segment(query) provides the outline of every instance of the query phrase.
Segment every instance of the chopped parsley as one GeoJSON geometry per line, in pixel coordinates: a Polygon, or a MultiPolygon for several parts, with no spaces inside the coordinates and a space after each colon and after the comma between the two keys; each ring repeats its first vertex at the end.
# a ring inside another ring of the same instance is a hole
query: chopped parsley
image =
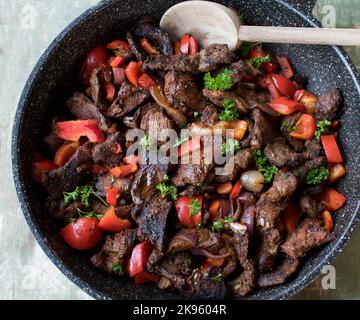
{"type": "Polygon", "coordinates": [[[224,222],[226,223],[230,223],[234,222],[234,218],[232,217],[230,217],[228,216],[224,218],[224,222]]]}
{"type": "Polygon", "coordinates": [[[163,177],[163,181],[168,181],[169,179],[169,177],[166,173],[163,177]]]}
{"type": "Polygon", "coordinates": [[[204,228],[202,227],[204,226],[202,222],[199,222],[196,226],[197,230],[198,229],[204,228]]]}
{"type": "Polygon", "coordinates": [[[91,218],[95,217],[99,219],[100,220],[103,216],[103,214],[100,214],[94,211],[91,211],[87,212],[83,211],[79,208],[76,208],[78,215],[77,217],[71,217],[67,219],[66,219],[68,223],[71,223],[77,220],[77,219],[84,218],[91,218]]]}
{"type": "Polygon", "coordinates": [[[112,270],[115,274],[119,275],[123,275],[124,274],[123,272],[123,268],[121,264],[119,263],[114,263],[112,266],[112,270]]]}
{"type": "Polygon", "coordinates": [[[193,114],[194,118],[198,118],[200,115],[200,113],[195,111],[194,113],[193,111],[193,114]]]}
{"type": "Polygon", "coordinates": [[[264,177],[264,181],[267,183],[271,182],[276,174],[278,173],[278,168],[274,165],[269,164],[267,157],[258,149],[256,149],[252,151],[256,164],[256,165],[260,172],[262,172],[264,177]]]}
{"type": "Polygon", "coordinates": [[[202,182],[201,182],[197,184],[196,187],[202,190],[203,190],[207,189],[208,185],[206,183],[202,182]]]}
{"type": "Polygon", "coordinates": [[[314,185],[319,184],[325,181],[329,178],[329,171],[326,167],[322,166],[322,167],[315,169],[309,171],[306,177],[306,183],[310,185],[314,185]]]}
{"type": "Polygon", "coordinates": [[[232,87],[231,70],[226,68],[222,72],[218,74],[214,77],[211,76],[210,72],[207,72],[204,77],[204,85],[206,89],[213,90],[224,90],[231,89],[232,87]]]}
{"type": "Polygon", "coordinates": [[[315,136],[317,140],[320,140],[321,136],[322,135],[324,134],[329,126],[331,126],[331,122],[328,120],[321,120],[317,125],[317,129],[315,133],[315,136]]]}
{"type": "Polygon", "coordinates": [[[240,150],[240,144],[238,140],[233,139],[229,139],[225,142],[227,143],[223,143],[220,148],[221,152],[225,155],[231,152],[232,153],[234,153],[240,150]]]}
{"type": "Polygon", "coordinates": [[[211,277],[211,280],[219,282],[223,281],[223,277],[222,274],[218,274],[218,275],[211,277]]]}
{"type": "Polygon", "coordinates": [[[89,200],[90,196],[93,196],[97,198],[107,207],[108,207],[108,205],[104,199],[103,199],[98,195],[96,193],[91,186],[87,185],[85,186],[79,186],[72,192],[65,192],[63,193],[65,206],[66,206],[73,202],[77,201],[81,201],[81,202],[85,207],[89,207],[89,200]]]}
{"type": "Polygon", "coordinates": [[[191,199],[191,202],[189,206],[188,207],[190,211],[190,215],[191,217],[197,215],[199,212],[201,208],[200,203],[198,199],[191,199]]]}
{"type": "Polygon", "coordinates": [[[290,132],[296,131],[296,125],[291,125],[287,123],[284,123],[282,124],[280,129],[283,130],[288,130],[290,132]]]}
{"type": "Polygon", "coordinates": [[[243,43],[240,48],[241,55],[244,57],[248,56],[248,55],[253,48],[259,44],[260,43],[244,42],[243,43]]]}
{"type": "Polygon", "coordinates": [[[178,147],[185,142],[187,142],[189,140],[189,136],[185,136],[183,137],[178,137],[176,140],[175,145],[174,143],[173,147],[178,147]]]}
{"type": "Polygon", "coordinates": [[[224,229],[224,225],[222,221],[223,220],[218,220],[214,222],[212,226],[212,230],[215,232],[220,232],[224,229]]]}
{"type": "Polygon", "coordinates": [[[184,263],[189,266],[193,263],[192,262],[191,258],[188,258],[184,260],[184,263]]]}
{"type": "Polygon", "coordinates": [[[235,120],[239,118],[239,111],[236,107],[236,104],[234,100],[226,99],[224,99],[223,104],[223,108],[220,114],[219,115],[219,120],[224,121],[231,121],[235,120]]]}
{"type": "Polygon", "coordinates": [[[174,186],[173,185],[169,186],[164,183],[159,183],[158,185],[157,183],[156,189],[159,190],[162,198],[168,197],[169,199],[174,200],[174,201],[178,199],[177,188],[174,186]]]}
{"type": "Polygon", "coordinates": [[[268,53],[265,57],[261,57],[251,58],[250,61],[253,66],[258,69],[262,66],[262,64],[267,62],[271,62],[271,57],[268,53]]]}
{"type": "Polygon", "coordinates": [[[144,151],[148,151],[149,150],[152,143],[150,137],[151,136],[145,135],[141,140],[140,138],[139,144],[146,150],[144,151]]]}

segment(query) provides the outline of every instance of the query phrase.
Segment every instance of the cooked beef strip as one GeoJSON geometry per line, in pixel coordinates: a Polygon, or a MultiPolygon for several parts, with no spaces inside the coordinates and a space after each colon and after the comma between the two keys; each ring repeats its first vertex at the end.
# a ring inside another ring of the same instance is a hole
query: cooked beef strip
{"type": "Polygon", "coordinates": [[[63,121],[62,119],[56,116],[52,118],[51,123],[51,131],[49,135],[44,138],[44,141],[47,146],[51,151],[54,155],[55,154],[57,150],[61,147],[64,142],[65,141],[57,137],[57,122],[63,121]]]}
{"type": "Polygon", "coordinates": [[[320,156],[315,158],[314,158],[307,161],[301,166],[294,168],[293,173],[297,176],[300,181],[304,182],[309,171],[315,169],[319,168],[322,166],[326,166],[327,162],[325,157],[324,156],[320,156]]]}
{"type": "Polygon", "coordinates": [[[218,121],[218,114],[217,109],[213,104],[207,103],[201,111],[200,114],[200,122],[211,127],[215,126],[215,125],[218,121]]]}
{"type": "Polygon", "coordinates": [[[90,80],[90,86],[91,90],[90,91],[92,99],[96,105],[100,108],[101,112],[107,110],[108,106],[106,99],[104,97],[102,90],[102,85],[107,82],[111,81],[113,77],[112,69],[109,64],[105,63],[98,67],[93,70],[90,80]]]}
{"type": "Polygon", "coordinates": [[[212,71],[216,69],[225,64],[229,64],[233,63],[236,59],[235,54],[230,50],[226,44],[212,44],[206,48],[201,50],[198,55],[199,62],[198,69],[201,73],[212,71]]]}
{"type": "Polygon", "coordinates": [[[239,174],[242,170],[245,170],[251,167],[254,163],[254,159],[252,154],[251,149],[247,148],[248,149],[243,149],[239,151],[225,164],[224,169],[224,175],[217,175],[215,181],[218,183],[223,183],[229,181],[233,181],[239,174]]]}
{"type": "Polygon", "coordinates": [[[51,171],[45,174],[43,182],[46,189],[49,195],[51,195],[55,199],[61,198],[63,196],[63,192],[73,191],[74,189],[82,183],[88,170],[90,169],[92,162],[92,143],[86,143],[80,147],[65,165],[57,169],[51,171]]]}
{"type": "Polygon", "coordinates": [[[173,106],[178,107],[184,112],[187,110],[192,111],[198,111],[202,101],[201,93],[197,87],[196,83],[190,74],[182,73],[174,71],[169,71],[165,77],[165,81],[164,92],[166,97],[173,106]]]}
{"type": "Polygon", "coordinates": [[[167,32],[158,27],[156,27],[147,21],[141,21],[133,30],[134,34],[139,37],[145,37],[151,41],[160,51],[164,55],[169,56],[173,54],[173,47],[172,42],[167,32]]]}
{"type": "Polygon", "coordinates": [[[281,121],[281,125],[280,129],[283,135],[289,143],[294,149],[295,151],[299,152],[303,151],[304,147],[304,142],[301,140],[291,137],[290,134],[295,126],[301,115],[301,113],[295,113],[293,114],[288,116],[284,116],[281,121]]]}
{"type": "Polygon", "coordinates": [[[170,71],[187,72],[191,73],[196,74],[198,73],[198,69],[195,61],[197,61],[198,57],[194,55],[176,54],[178,55],[168,56],[162,55],[156,56],[152,56],[148,59],[144,61],[143,66],[143,70],[157,70],[170,71]]]}
{"type": "Polygon", "coordinates": [[[306,152],[310,155],[311,158],[314,158],[319,156],[323,153],[323,149],[319,140],[315,139],[311,139],[313,140],[307,140],[305,143],[306,152]]]}
{"type": "Polygon", "coordinates": [[[133,87],[129,82],[124,82],[121,87],[118,93],[117,97],[110,107],[107,113],[109,116],[114,118],[119,119],[132,112],[136,110],[136,109],[150,98],[150,94],[148,90],[140,87],[133,87]]]}
{"type": "Polygon", "coordinates": [[[279,171],[279,173],[275,176],[273,184],[269,190],[262,194],[256,205],[256,225],[260,240],[258,259],[258,266],[260,271],[264,272],[268,270],[273,266],[281,240],[279,231],[277,228],[281,212],[287,207],[288,200],[297,188],[297,178],[290,172],[279,171]]]}
{"type": "Polygon", "coordinates": [[[252,148],[259,149],[265,147],[269,143],[273,141],[277,135],[276,128],[274,121],[270,119],[268,115],[264,114],[259,108],[254,108],[251,113],[251,117],[254,122],[253,130],[251,132],[251,139],[250,143],[252,148]]]}
{"type": "Polygon", "coordinates": [[[286,167],[291,168],[301,164],[310,157],[306,152],[302,153],[295,152],[288,146],[284,142],[282,138],[276,140],[272,143],[267,144],[264,150],[264,155],[268,158],[269,162],[273,164],[278,167],[286,167]]]}
{"type": "Polygon", "coordinates": [[[310,195],[302,195],[300,199],[300,207],[301,211],[309,216],[309,217],[314,218],[320,218],[321,214],[324,210],[321,201],[316,200],[310,195]]]}
{"type": "Polygon", "coordinates": [[[227,100],[231,100],[235,101],[236,106],[239,111],[244,114],[249,112],[249,110],[247,107],[247,103],[238,95],[234,92],[215,90],[202,89],[202,93],[203,95],[208,98],[211,102],[220,107],[223,107],[223,103],[225,99],[227,100]]]}
{"type": "Polygon", "coordinates": [[[137,59],[137,60],[141,61],[145,61],[148,55],[141,47],[137,42],[137,40],[131,32],[127,31],[126,35],[127,41],[129,45],[130,49],[137,59]]]}
{"type": "Polygon", "coordinates": [[[47,209],[55,219],[59,220],[63,220],[74,217],[78,216],[77,208],[78,209],[84,209],[82,205],[79,201],[72,203],[66,206],[63,199],[56,199],[56,200],[49,196],[46,201],[46,207],[47,209]]]}
{"type": "MultiPolygon", "coordinates": [[[[100,251],[91,258],[91,262],[94,266],[99,268],[110,273],[113,271],[113,265],[118,264],[123,265],[126,259],[131,253],[135,245],[137,229],[126,229],[118,233],[114,236],[107,236],[104,244],[100,251]]],[[[125,269],[125,266],[122,267],[125,269]]]]}
{"type": "Polygon", "coordinates": [[[316,106],[316,116],[318,120],[322,120],[326,119],[329,120],[333,120],[337,114],[338,113],[341,102],[341,95],[339,90],[335,88],[330,90],[323,95],[319,97],[319,100],[317,105],[316,106]]]}
{"type": "Polygon", "coordinates": [[[249,66],[249,64],[242,60],[238,60],[240,61],[235,62],[230,65],[230,69],[232,72],[231,76],[233,84],[235,84],[240,83],[244,76],[248,74],[253,74],[253,70],[252,66],[249,66]]]}
{"type": "Polygon", "coordinates": [[[90,100],[86,95],[80,92],[75,92],[70,98],[67,102],[67,107],[70,111],[77,119],[82,120],[93,120],[93,119],[101,121],[101,127],[105,132],[110,125],[110,123],[106,116],[102,113],[95,103],[90,100]]]}
{"type": "Polygon", "coordinates": [[[140,129],[144,130],[147,134],[155,140],[155,135],[158,141],[162,142],[166,141],[167,137],[165,136],[162,137],[161,135],[166,133],[162,130],[170,129],[174,129],[175,126],[173,120],[169,119],[163,110],[156,104],[150,104],[145,106],[141,116],[140,129]]]}
{"type": "Polygon", "coordinates": [[[322,220],[319,220],[310,218],[306,218],[305,220],[300,223],[296,230],[289,234],[285,242],[281,245],[281,249],[288,255],[293,258],[299,258],[305,255],[308,251],[325,243],[331,240],[331,236],[329,234],[324,228],[324,224],[322,220]]]}
{"type": "Polygon", "coordinates": [[[94,146],[92,156],[94,163],[107,166],[107,167],[112,168],[120,164],[122,157],[122,150],[121,145],[124,141],[123,133],[118,132],[113,134],[109,135],[105,141],[101,143],[99,143],[94,146]]]}
{"type": "Polygon", "coordinates": [[[264,274],[260,274],[258,279],[257,281],[257,285],[261,287],[267,287],[281,284],[285,282],[288,278],[296,272],[299,265],[299,261],[298,259],[287,256],[283,259],[283,260],[281,264],[272,272],[264,274]]]}
{"type": "Polygon", "coordinates": [[[108,189],[111,188],[118,189],[123,197],[126,199],[129,197],[132,184],[133,178],[132,176],[125,178],[115,178],[113,183],[113,178],[111,174],[110,173],[106,173],[106,174],[98,176],[95,180],[96,192],[101,196],[106,196],[108,189]]]}

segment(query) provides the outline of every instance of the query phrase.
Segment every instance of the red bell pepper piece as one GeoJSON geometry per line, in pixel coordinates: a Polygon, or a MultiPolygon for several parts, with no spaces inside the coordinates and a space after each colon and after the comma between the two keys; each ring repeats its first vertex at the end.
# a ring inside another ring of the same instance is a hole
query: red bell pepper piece
{"type": "Polygon", "coordinates": [[[326,157],[328,162],[333,163],[339,163],[343,162],[342,156],[335,138],[333,135],[322,135],[321,138],[322,143],[326,157]]]}
{"type": "Polygon", "coordinates": [[[110,66],[114,68],[116,68],[120,67],[124,65],[127,59],[126,57],[118,56],[116,57],[111,61],[110,66]]]}
{"type": "Polygon", "coordinates": [[[276,58],[280,66],[281,70],[281,74],[288,79],[292,78],[295,74],[293,69],[287,56],[276,56],[276,58]]]}
{"type": "Polygon", "coordinates": [[[139,167],[135,164],[120,164],[122,165],[112,168],[110,171],[112,175],[113,176],[117,178],[118,177],[127,177],[131,175],[136,172],[137,172],[138,168],[139,167]]]}
{"type": "Polygon", "coordinates": [[[104,141],[104,135],[100,128],[99,129],[100,124],[100,120],[78,120],[74,121],[57,122],[57,136],[62,139],[69,141],[78,141],[82,136],[86,136],[90,141],[95,143],[104,141]]]}
{"type": "Polygon", "coordinates": [[[293,100],[291,100],[285,97],[278,97],[280,98],[273,99],[271,103],[267,104],[273,109],[279,113],[283,115],[289,115],[297,111],[303,111],[305,107],[301,104],[293,100]]]}
{"type": "Polygon", "coordinates": [[[280,93],[271,76],[272,75],[267,75],[264,79],[266,85],[273,99],[275,99],[281,97],[281,93],[280,93]]]}
{"type": "Polygon", "coordinates": [[[127,219],[122,219],[116,215],[114,207],[111,207],[100,220],[99,225],[99,227],[103,230],[107,232],[114,233],[116,233],[131,227],[132,226],[131,222],[127,219]]]}
{"type": "Polygon", "coordinates": [[[142,63],[141,61],[137,62],[131,61],[127,67],[126,67],[125,71],[126,77],[127,75],[128,80],[132,85],[137,87],[138,85],[138,80],[141,76],[143,73],[141,66],[142,68],[142,63]]]}
{"type": "Polygon", "coordinates": [[[102,86],[105,93],[106,99],[111,102],[114,100],[115,95],[116,91],[114,86],[112,82],[104,82],[102,86]]]}
{"type": "Polygon", "coordinates": [[[106,197],[106,202],[110,205],[115,207],[117,204],[117,199],[119,198],[120,194],[118,189],[115,189],[112,188],[108,189],[106,197]]]}
{"type": "Polygon", "coordinates": [[[36,182],[41,183],[42,183],[42,176],[44,173],[49,172],[58,168],[53,162],[49,160],[44,158],[40,155],[38,154],[34,154],[31,165],[31,173],[32,177],[36,182]]]}
{"type": "Polygon", "coordinates": [[[119,85],[126,81],[125,69],[123,68],[113,68],[114,83],[115,85],[119,85]]]}
{"type": "Polygon", "coordinates": [[[201,140],[199,137],[195,137],[185,142],[179,146],[178,151],[178,157],[180,157],[191,154],[195,151],[200,150],[201,146],[201,140]]]}
{"type": "Polygon", "coordinates": [[[68,162],[68,161],[71,157],[76,151],[79,148],[80,144],[78,141],[74,141],[76,142],[66,143],[59,148],[56,153],[54,159],[54,164],[59,167],[64,165],[64,164],[68,162]]]}
{"type": "Polygon", "coordinates": [[[195,196],[191,197],[185,196],[181,196],[176,200],[175,205],[176,210],[178,219],[183,225],[187,227],[192,228],[196,227],[198,224],[202,222],[201,211],[202,213],[202,196],[195,196]],[[191,213],[191,205],[194,200],[198,201],[200,205],[199,207],[199,211],[195,214],[191,213]]]}
{"type": "Polygon", "coordinates": [[[317,126],[315,120],[311,115],[307,114],[303,114],[299,119],[296,124],[296,130],[291,132],[290,135],[291,137],[302,140],[310,140],[314,137],[317,126]]]}
{"type": "Polygon", "coordinates": [[[233,188],[230,194],[230,199],[236,199],[240,194],[242,188],[241,184],[241,180],[239,179],[235,184],[233,187],[233,188]]]}
{"type": "Polygon", "coordinates": [[[150,282],[158,283],[160,280],[160,276],[146,271],[143,272],[135,275],[135,284],[138,285],[144,284],[150,282]]]}
{"type": "Polygon", "coordinates": [[[304,95],[305,91],[304,89],[300,89],[302,90],[297,90],[294,95],[294,100],[298,102],[299,102],[302,96],[304,95]]]}
{"type": "Polygon", "coordinates": [[[187,52],[191,55],[192,55],[196,54],[199,50],[199,45],[196,39],[191,35],[190,34],[189,43],[189,52],[187,52]]]}
{"type": "Polygon", "coordinates": [[[147,262],[150,254],[150,246],[147,242],[143,242],[137,245],[136,245],[132,252],[130,260],[129,271],[130,278],[131,277],[133,277],[138,274],[146,271],[147,266],[147,262]]]}
{"type": "Polygon", "coordinates": [[[216,218],[221,205],[219,200],[217,200],[213,201],[210,205],[209,208],[208,212],[209,210],[210,217],[212,221],[215,221],[216,218]]]}
{"type": "MultiPolygon", "coordinates": [[[[276,73],[278,69],[278,65],[274,60],[272,56],[271,54],[271,62],[266,62],[262,63],[261,68],[263,70],[268,74],[272,73],[276,73]]],[[[250,51],[249,55],[250,59],[263,58],[265,58],[268,54],[266,51],[261,48],[261,46],[256,46],[255,48],[250,51]]]]}
{"type": "Polygon", "coordinates": [[[327,188],[323,193],[321,198],[322,203],[328,211],[335,211],[341,208],[345,202],[347,200],[346,199],[342,194],[338,193],[335,189],[331,188],[327,188]]]}
{"type": "Polygon", "coordinates": [[[294,95],[297,89],[297,87],[293,82],[286,78],[280,75],[276,74],[271,74],[272,79],[278,89],[282,95],[287,95],[291,97],[294,97],[294,95]]]}
{"type": "Polygon", "coordinates": [[[197,41],[193,36],[189,34],[186,34],[182,36],[180,40],[180,52],[184,54],[188,54],[192,55],[198,52],[199,50],[199,45],[197,41]]]}
{"type": "Polygon", "coordinates": [[[157,84],[150,76],[145,73],[138,79],[138,84],[142,87],[146,89],[148,89],[156,85],[157,84]]]}
{"type": "Polygon", "coordinates": [[[107,45],[107,49],[116,50],[116,49],[120,49],[128,51],[130,51],[130,47],[129,46],[125,41],[119,40],[113,40],[115,41],[111,42],[107,45]]]}
{"type": "Polygon", "coordinates": [[[99,66],[105,63],[106,63],[108,54],[105,46],[97,46],[95,47],[89,51],[82,67],[81,73],[83,80],[85,84],[89,84],[90,78],[93,70],[99,66]]]}

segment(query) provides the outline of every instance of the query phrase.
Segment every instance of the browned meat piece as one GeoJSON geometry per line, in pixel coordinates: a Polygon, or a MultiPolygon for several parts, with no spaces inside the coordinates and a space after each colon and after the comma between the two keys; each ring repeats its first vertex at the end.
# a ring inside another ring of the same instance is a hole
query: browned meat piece
{"type": "Polygon", "coordinates": [[[233,84],[235,84],[240,83],[244,76],[248,74],[253,74],[253,67],[251,66],[247,63],[242,60],[240,60],[231,64],[230,69],[232,72],[231,76],[233,84]]]}
{"type": "Polygon", "coordinates": [[[287,167],[291,168],[303,163],[305,160],[309,159],[309,155],[306,153],[298,153],[292,150],[289,146],[285,145],[283,139],[275,139],[275,142],[267,144],[264,150],[264,155],[268,158],[269,162],[273,164],[278,167],[287,167]]]}
{"type": "Polygon", "coordinates": [[[173,121],[169,119],[159,106],[156,104],[152,104],[145,107],[142,113],[140,125],[140,129],[144,130],[150,137],[156,136],[158,141],[166,141],[166,136],[160,136],[167,133],[162,131],[168,129],[173,129],[174,125],[173,121]]]}
{"type": "Polygon", "coordinates": [[[155,197],[149,198],[144,198],[144,205],[136,206],[132,213],[133,219],[137,222],[138,226],[138,238],[142,241],[147,241],[153,244],[157,248],[162,252],[164,248],[164,243],[167,231],[167,222],[169,214],[173,204],[172,202],[162,198],[158,195],[153,196],[155,197]]]}
{"type": "Polygon", "coordinates": [[[90,89],[92,99],[97,106],[103,111],[107,110],[108,105],[106,100],[104,97],[102,90],[102,85],[107,82],[111,81],[113,77],[112,68],[106,63],[98,67],[93,70],[90,80],[90,89]]]}
{"type": "Polygon", "coordinates": [[[95,181],[96,191],[100,196],[106,196],[106,194],[109,188],[113,188],[119,190],[122,196],[126,196],[130,194],[131,184],[132,186],[133,177],[121,178],[117,178],[113,179],[111,174],[109,173],[102,175],[97,177],[95,181]]]}
{"type": "Polygon", "coordinates": [[[260,243],[258,257],[258,264],[260,272],[264,272],[268,270],[273,266],[278,250],[280,243],[280,234],[277,228],[279,222],[280,214],[287,206],[288,200],[297,188],[297,178],[290,172],[279,171],[279,172],[275,177],[272,187],[266,192],[262,194],[256,205],[256,224],[260,239],[260,243]]]}
{"type": "Polygon", "coordinates": [[[304,142],[301,140],[291,137],[290,134],[293,130],[293,129],[296,125],[297,122],[301,115],[301,113],[296,113],[288,116],[284,116],[281,121],[281,131],[283,135],[294,149],[295,151],[299,152],[303,151],[304,147],[304,142]]]}
{"type": "Polygon", "coordinates": [[[77,119],[82,120],[89,120],[93,119],[101,121],[101,127],[105,132],[110,125],[109,121],[95,104],[84,94],[79,92],[75,92],[72,96],[67,102],[67,107],[70,111],[77,119]]]}
{"type": "Polygon", "coordinates": [[[300,198],[300,205],[301,211],[309,216],[309,217],[314,218],[320,218],[321,214],[324,210],[324,209],[321,202],[316,200],[310,195],[305,195],[300,198]]]}
{"type": "Polygon", "coordinates": [[[47,209],[55,219],[62,220],[62,221],[66,219],[78,216],[78,212],[77,210],[78,208],[83,209],[81,202],[75,202],[65,206],[64,201],[63,199],[59,199],[55,200],[53,198],[49,197],[48,197],[46,201],[46,207],[47,209]]]}
{"type": "Polygon", "coordinates": [[[202,92],[203,95],[208,98],[211,102],[220,107],[222,107],[225,99],[227,100],[231,100],[235,101],[236,106],[239,111],[244,114],[249,112],[246,101],[240,97],[240,96],[233,92],[214,90],[203,89],[202,92]]]}
{"type": "Polygon", "coordinates": [[[173,106],[178,107],[184,112],[187,110],[198,111],[202,101],[200,92],[194,80],[189,74],[182,73],[174,71],[171,71],[166,74],[165,78],[165,82],[164,91],[166,97],[173,106]]]}
{"type": "Polygon", "coordinates": [[[239,151],[225,164],[224,169],[224,175],[220,175],[215,178],[216,182],[221,183],[223,183],[227,181],[233,181],[239,174],[242,170],[245,170],[251,167],[254,163],[254,159],[252,154],[251,149],[247,148],[249,149],[244,149],[239,151]]]}
{"type": "Polygon", "coordinates": [[[49,135],[44,138],[44,141],[53,154],[61,147],[64,142],[65,141],[57,137],[57,122],[63,121],[64,120],[58,117],[53,117],[51,121],[51,131],[49,135]]]}
{"type": "Polygon", "coordinates": [[[263,287],[267,287],[281,284],[285,282],[288,278],[296,272],[299,265],[299,260],[286,256],[281,264],[272,272],[260,275],[257,282],[258,286],[263,287]]]}
{"type": "Polygon", "coordinates": [[[133,30],[134,34],[139,37],[145,37],[153,43],[160,51],[163,55],[170,56],[173,54],[173,47],[172,42],[167,32],[158,27],[156,27],[147,21],[141,21],[133,30]]]}
{"type": "Polygon", "coordinates": [[[152,56],[148,59],[144,61],[143,66],[144,71],[148,69],[151,70],[176,71],[181,72],[187,72],[191,73],[196,74],[198,73],[198,69],[196,63],[195,64],[196,59],[197,59],[195,55],[190,55],[179,54],[171,56],[160,55],[156,56],[152,56]]]}
{"type": "Polygon", "coordinates": [[[126,82],[122,84],[117,97],[110,107],[107,113],[109,116],[114,118],[119,119],[132,112],[136,110],[136,109],[150,98],[150,94],[148,90],[140,87],[133,87],[130,83],[126,82]]]}
{"type": "Polygon", "coordinates": [[[126,36],[130,49],[137,59],[137,60],[142,61],[143,61],[147,58],[147,54],[141,47],[137,42],[132,33],[128,31],[126,34],[126,36]]]}
{"type": "Polygon", "coordinates": [[[339,90],[337,89],[332,89],[323,95],[319,97],[319,99],[318,103],[316,107],[316,115],[317,119],[322,120],[326,119],[329,120],[333,120],[338,112],[341,102],[341,95],[339,90]]]}
{"type": "Polygon", "coordinates": [[[273,141],[277,135],[276,128],[274,121],[269,118],[269,116],[264,114],[259,108],[254,108],[251,113],[251,117],[254,122],[253,129],[251,133],[251,139],[250,143],[252,148],[259,149],[265,147],[269,143],[273,141]]]}
{"type": "Polygon", "coordinates": [[[211,299],[225,299],[227,292],[227,288],[224,281],[216,281],[205,275],[197,269],[196,269],[190,277],[186,280],[186,284],[180,289],[181,293],[185,295],[194,299],[208,300],[211,299]]]}
{"type": "Polygon", "coordinates": [[[65,165],[48,173],[45,174],[43,179],[44,185],[48,193],[55,199],[61,198],[63,196],[63,192],[73,191],[74,189],[82,183],[86,173],[90,168],[92,164],[92,143],[86,143],[78,149],[75,153],[65,165]]]}
{"type": "Polygon", "coordinates": [[[319,168],[322,166],[326,166],[327,162],[325,157],[324,156],[320,156],[315,158],[314,158],[305,162],[303,165],[298,167],[293,170],[293,173],[298,177],[300,181],[304,181],[305,180],[308,173],[311,170],[319,168]]]}
{"type": "Polygon", "coordinates": [[[305,255],[308,251],[325,243],[331,240],[331,236],[329,234],[324,228],[323,221],[310,218],[306,218],[297,228],[295,231],[289,234],[285,242],[281,245],[281,249],[288,255],[293,258],[299,258],[305,255]]]}
{"type": "Polygon", "coordinates": [[[212,127],[213,126],[219,121],[217,109],[213,104],[207,103],[200,113],[200,122],[204,124],[212,127]]]}
{"type": "Polygon", "coordinates": [[[306,151],[310,156],[312,158],[317,157],[321,155],[323,151],[323,149],[319,140],[315,139],[313,139],[305,142],[305,145],[306,151]]]}
{"type": "Polygon", "coordinates": [[[125,271],[124,263],[126,258],[130,255],[135,244],[136,238],[136,229],[127,229],[122,231],[114,236],[107,236],[104,244],[101,250],[91,258],[91,262],[94,266],[110,273],[112,272],[115,265],[121,265],[125,271]]]}
{"type": "Polygon", "coordinates": [[[109,135],[105,141],[101,143],[95,144],[92,155],[94,163],[106,166],[112,168],[116,166],[121,162],[122,158],[122,152],[121,143],[123,143],[123,137],[122,133],[118,132],[117,133],[109,135]]]}
{"type": "Polygon", "coordinates": [[[198,55],[199,62],[198,69],[201,73],[212,71],[216,69],[225,64],[230,64],[234,62],[236,58],[235,54],[229,50],[228,46],[224,44],[212,44],[206,48],[201,50],[198,55]]]}

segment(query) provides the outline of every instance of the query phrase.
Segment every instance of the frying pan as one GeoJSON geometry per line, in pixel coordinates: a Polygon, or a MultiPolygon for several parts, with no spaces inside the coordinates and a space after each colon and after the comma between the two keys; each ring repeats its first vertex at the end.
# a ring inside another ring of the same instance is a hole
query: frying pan
{"type": "MultiPolygon", "coordinates": [[[[153,285],[134,286],[133,280],[119,278],[95,269],[89,263],[89,253],[78,253],[65,245],[57,233],[59,226],[47,213],[44,205],[46,196],[32,181],[30,175],[30,160],[32,151],[39,148],[39,141],[47,128],[52,114],[64,104],[67,95],[71,92],[73,83],[77,78],[82,62],[87,51],[96,44],[124,36],[125,31],[144,15],[149,15],[159,18],[170,6],[180,1],[172,0],[106,0],[85,12],[65,29],[53,42],[42,56],[28,79],[19,103],[15,118],[12,141],[12,160],[14,180],[23,213],[35,237],[47,255],[65,275],[87,293],[98,299],[182,299],[179,293],[159,290],[153,285]]],[[[268,46],[275,52],[288,55],[299,73],[309,78],[309,90],[319,95],[333,87],[341,88],[344,98],[344,112],[341,119],[340,139],[343,152],[346,157],[347,174],[337,187],[347,198],[347,204],[335,214],[335,240],[313,251],[304,259],[299,273],[291,280],[280,286],[255,291],[246,299],[283,299],[298,292],[310,283],[320,272],[323,266],[331,261],[343,248],[359,219],[360,191],[358,172],[360,165],[359,149],[360,133],[360,77],[344,51],[339,47],[291,45],[281,44],[268,46]]],[[[311,17],[311,12],[316,0],[305,0],[301,1],[263,0],[251,1],[243,0],[217,2],[239,9],[248,24],[317,27],[319,23],[311,17]]]]}

